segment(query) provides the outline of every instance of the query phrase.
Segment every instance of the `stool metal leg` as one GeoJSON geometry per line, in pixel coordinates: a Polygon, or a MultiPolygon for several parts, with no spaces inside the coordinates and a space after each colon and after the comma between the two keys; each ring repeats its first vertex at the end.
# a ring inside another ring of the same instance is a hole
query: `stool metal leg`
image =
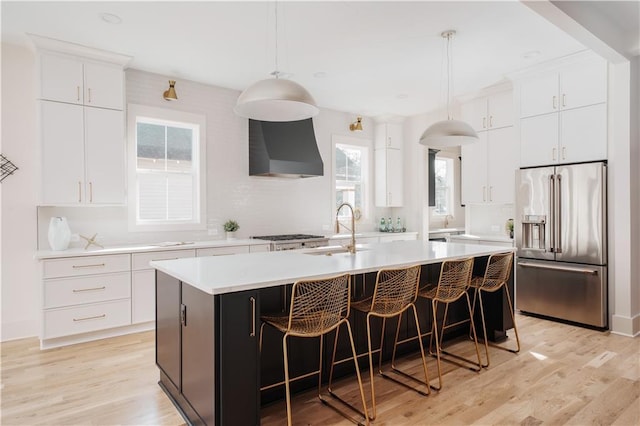
{"type": "Polygon", "coordinates": [[[283,340],[284,367],[285,379],[286,402],[287,410],[287,422],[288,426],[292,426],[291,405],[290,390],[289,375],[288,362],[287,339],[288,335],[289,334],[285,333],[283,340]]]}

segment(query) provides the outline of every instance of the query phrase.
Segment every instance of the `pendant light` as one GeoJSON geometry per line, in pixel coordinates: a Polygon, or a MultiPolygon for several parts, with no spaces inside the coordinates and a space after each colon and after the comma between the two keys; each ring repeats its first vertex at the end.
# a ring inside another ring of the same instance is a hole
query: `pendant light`
{"type": "Polygon", "coordinates": [[[468,124],[462,121],[453,119],[450,109],[451,105],[452,68],[451,41],[456,32],[452,30],[441,32],[441,36],[446,39],[447,73],[447,120],[440,121],[435,123],[426,129],[420,138],[419,143],[431,147],[450,147],[463,145],[476,142],[478,137],[474,129],[468,124]]]}
{"type": "Polygon", "coordinates": [[[234,110],[236,114],[243,117],[262,121],[281,122],[296,121],[310,118],[318,114],[319,110],[311,94],[301,85],[290,80],[280,78],[281,74],[278,68],[278,4],[276,0],[275,5],[275,63],[276,69],[270,74],[275,77],[256,82],[243,91],[239,97],[234,110]]]}

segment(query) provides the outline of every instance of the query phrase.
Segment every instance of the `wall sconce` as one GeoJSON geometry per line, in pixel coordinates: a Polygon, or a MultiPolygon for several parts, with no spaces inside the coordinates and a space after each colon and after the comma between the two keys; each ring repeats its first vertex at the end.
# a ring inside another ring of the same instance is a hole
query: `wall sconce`
{"type": "Polygon", "coordinates": [[[178,98],[175,89],[175,85],[176,81],[172,80],[169,80],[169,89],[163,93],[163,96],[165,100],[170,101],[177,100],[178,98]]]}
{"type": "Polygon", "coordinates": [[[362,123],[362,117],[358,116],[356,122],[350,123],[349,126],[349,130],[352,131],[361,131],[363,130],[362,123]]]}

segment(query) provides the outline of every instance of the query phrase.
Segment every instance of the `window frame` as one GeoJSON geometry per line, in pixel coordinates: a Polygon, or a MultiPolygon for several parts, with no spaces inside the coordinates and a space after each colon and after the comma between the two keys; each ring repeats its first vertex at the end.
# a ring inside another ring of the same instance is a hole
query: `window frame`
{"type": "MultiPolygon", "coordinates": [[[[372,141],[368,139],[355,138],[343,135],[332,135],[332,150],[331,155],[332,159],[331,204],[331,221],[335,220],[336,210],[337,207],[336,202],[337,191],[336,184],[336,150],[338,145],[345,145],[360,149],[363,153],[363,157],[361,174],[362,198],[362,205],[360,208],[360,217],[356,220],[361,221],[366,221],[369,217],[371,210],[371,191],[373,179],[372,172],[372,141]]],[[[358,207],[354,206],[354,209],[358,207]]]]}
{"type": "MultiPolygon", "coordinates": [[[[438,206],[437,205],[433,207],[432,213],[434,217],[442,217],[449,216],[454,217],[455,205],[454,207],[455,189],[456,184],[455,177],[455,159],[446,155],[437,155],[434,162],[445,161],[447,165],[447,178],[448,184],[444,189],[448,189],[447,202],[448,212],[442,213],[437,211],[438,206]]],[[[437,180],[436,178],[435,198],[437,201],[438,187],[437,180]]],[[[434,171],[434,179],[435,177],[435,169],[434,171]]]]}
{"type": "Polygon", "coordinates": [[[128,230],[133,231],[173,231],[202,230],[206,229],[206,206],[207,202],[206,197],[206,117],[203,115],[168,109],[135,104],[127,104],[127,150],[128,172],[128,230]],[[178,125],[188,124],[198,126],[198,142],[193,154],[193,162],[197,167],[196,189],[194,191],[194,219],[189,221],[165,221],[139,222],[137,216],[138,205],[137,170],[137,146],[136,142],[137,130],[137,123],[139,118],[147,118],[146,122],[167,125],[174,123],[178,125]]]}

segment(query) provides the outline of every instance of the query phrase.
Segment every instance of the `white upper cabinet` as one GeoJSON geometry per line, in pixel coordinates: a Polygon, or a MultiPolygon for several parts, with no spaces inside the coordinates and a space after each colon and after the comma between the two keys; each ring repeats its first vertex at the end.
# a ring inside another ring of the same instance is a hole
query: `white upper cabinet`
{"type": "Polygon", "coordinates": [[[570,63],[558,71],[539,75],[523,79],[520,83],[520,114],[522,118],[606,102],[607,94],[607,62],[598,58],[588,58],[570,63]]]}
{"type": "Polygon", "coordinates": [[[375,186],[374,190],[375,196],[375,205],[378,207],[399,207],[403,205],[403,156],[402,152],[403,142],[403,138],[402,125],[397,123],[380,123],[375,125],[375,143],[374,160],[375,186]]]}
{"type": "Polygon", "coordinates": [[[401,207],[403,204],[403,179],[402,156],[402,151],[398,149],[375,149],[375,205],[378,207],[401,207]]]}
{"type": "Polygon", "coordinates": [[[125,152],[123,115],[121,111],[97,108],[90,108],[58,102],[40,101],[40,134],[42,154],[42,185],[41,204],[46,205],[122,204],[125,202],[125,152]]]}
{"type": "Polygon", "coordinates": [[[29,35],[38,50],[39,118],[41,181],[40,204],[49,205],[124,204],[126,200],[126,158],[124,126],[124,66],[131,57],[85,47],[39,36],[29,35]]]}
{"type": "Polygon", "coordinates": [[[463,120],[470,124],[477,132],[487,130],[505,127],[513,125],[514,115],[513,92],[510,90],[500,92],[484,97],[477,98],[465,103],[461,107],[461,111],[463,120]]]}
{"type": "Polygon", "coordinates": [[[586,58],[582,57],[558,64],[554,73],[546,73],[539,77],[528,77],[519,82],[521,118],[520,123],[521,165],[525,167],[603,160],[607,159],[607,62],[601,59],[592,57],[586,58]]]}
{"type": "Polygon", "coordinates": [[[403,145],[403,139],[402,125],[397,123],[380,123],[375,125],[375,149],[389,148],[402,149],[403,145]]]}
{"type": "Polygon", "coordinates": [[[122,66],[109,63],[103,63],[69,56],[43,52],[40,56],[40,99],[98,107],[123,110],[124,101],[124,78],[122,66]]]}
{"type": "Polygon", "coordinates": [[[513,204],[515,199],[515,172],[518,167],[518,147],[513,126],[478,133],[479,142],[461,146],[462,164],[462,170],[461,195],[463,204],[480,204],[484,203],[505,204],[513,204]]]}
{"type": "Polygon", "coordinates": [[[42,168],[41,191],[41,202],[45,204],[77,204],[82,203],[84,196],[84,144],[83,107],[64,103],[40,101],[40,132],[42,168]]]}
{"type": "Polygon", "coordinates": [[[126,175],[125,164],[126,153],[124,139],[124,117],[120,111],[94,108],[84,108],[85,116],[85,199],[88,204],[123,204],[125,200],[126,175]]]}

